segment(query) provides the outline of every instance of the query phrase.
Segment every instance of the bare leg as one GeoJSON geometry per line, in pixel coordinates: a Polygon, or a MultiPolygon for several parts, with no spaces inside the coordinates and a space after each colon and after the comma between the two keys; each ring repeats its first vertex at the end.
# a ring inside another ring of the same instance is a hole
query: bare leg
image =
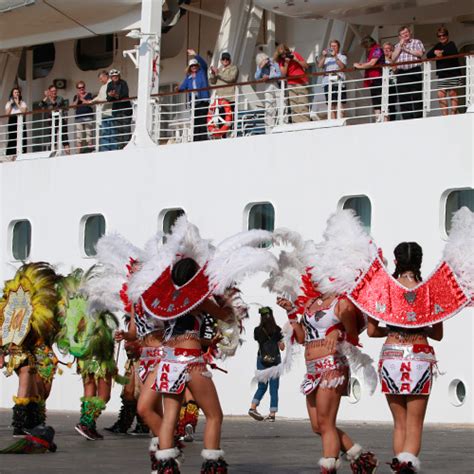
{"type": "Polygon", "coordinates": [[[321,434],[323,446],[323,456],[327,458],[338,458],[340,451],[341,445],[336,427],[336,419],[340,401],[341,395],[334,390],[328,389],[323,389],[319,388],[316,393],[317,419],[321,434]]]}
{"type": "Polygon", "coordinates": [[[111,375],[107,375],[106,379],[99,379],[97,385],[97,396],[100,397],[106,404],[110,399],[111,392],[112,384],[111,386],[112,377],[111,375]]]}
{"type": "MultiPolygon", "coordinates": [[[[306,397],[306,401],[307,409],[311,424],[312,429],[315,434],[321,435],[321,431],[318,422],[316,403],[316,394],[317,393],[313,392],[306,397]]],[[[342,452],[347,452],[354,444],[350,436],[340,429],[336,428],[339,438],[342,452]]]]}
{"type": "Polygon", "coordinates": [[[19,383],[17,395],[19,398],[36,397],[38,394],[35,378],[35,374],[32,373],[32,369],[28,366],[24,366],[19,369],[17,373],[19,379],[19,383]]]}
{"type": "Polygon", "coordinates": [[[164,413],[159,433],[160,445],[160,450],[165,450],[174,448],[175,444],[174,439],[174,434],[179,414],[184,396],[184,392],[178,395],[166,394],[162,394],[164,413]]]}
{"type": "Polygon", "coordinates": [[[421,450],[421,446],[424,420],[429,397],[427,396],[408,396],[406,402],[407,413],[406,424],[406,433],[405,442],[403,448],[403,452],[408,452],[417,456],[421,450]]]}
{"type": "Polygon", "coordinates": [[[458,104],[459,106],[458,98],[458,94],[456,89],[452,89],[450,90],[449,91],[449,96],[451,100],[451,114],[458,114],[458,104]]]}
{"type": "Polygon", "coordinates": [[[448,115],[449,113],[448,104],[446,98],[446,90],[440,90],[437,92],[440,108],[441,106],[442,115],[448,115]]]}
{"type": "Polygon", "coordinates": [[[407,434],[407,400],[405,396],[399,395],[386,395],[387,400],[394,421],[393,444],[393,451],[396,456],[400,453],[404,451],[404,447],[407,434]]]}
{"type": "Polygon", "coordinates": [[[156,368],[153,372],[149,373],[141,389],[137,407],[137,413],[151,430],[154,436],[158,436],[160,431],[163,415],[162,399],[161,394],[152,389],[156,376],[156,368]]]}
{"type": "MultiPolygon", "coordinates": [[[[213,381],[209,377],[203,376],[201,372],[196,370],[191,372],[191,379],[188,383],[196,402],[205,414],[206,420],[203,443],[205,449],[220,449],[221,427],[222,427],[223,415],[216,389],[213,381]]],[[[166,406],[165,408],[165,417],[166,415],[166,406]]]]}
{"type": "Polygon", "coordinates": [[[85,397],[95,397],[97,394],[97,388],[95,380],[93,376],[89,375],[87,375],[87,376],[83,378],[84,396],[85,397]]]}

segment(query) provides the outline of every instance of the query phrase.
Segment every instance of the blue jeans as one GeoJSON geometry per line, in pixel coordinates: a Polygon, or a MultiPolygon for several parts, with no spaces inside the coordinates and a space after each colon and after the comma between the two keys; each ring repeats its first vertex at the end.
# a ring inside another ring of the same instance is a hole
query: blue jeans
{"type": "MultiPolygon", "coordinates": [[[[258,386],[253,398],[252,402],[258,406],[260,403],[267,390],[268,386],[270,386],[270,412],[275,414],[278,410],[278,398],[279,382],[279,378],[274,379],[270,379],[268,383],[260,382],[259,381],[258,386]]],[[[267,368],[262,363],[259,356],[257,359],[257,370],[263,370],[267,368]]]]}
{"type": "Polygon", "coordinates": [[[117,125],[115,120],[112,118],[103,118],[100,126],[100,130],[99,147],[99,151],[107,151],[114,150],[118,149],[116,142],[116,137],[112,136],[117,125]]]}

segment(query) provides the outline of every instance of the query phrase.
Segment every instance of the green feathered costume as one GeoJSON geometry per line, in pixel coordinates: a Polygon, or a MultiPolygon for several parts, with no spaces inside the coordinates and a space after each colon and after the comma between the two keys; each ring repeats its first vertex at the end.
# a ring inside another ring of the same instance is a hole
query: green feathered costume
{"type": "MultiPolygon", "coordinates": [[[[59,311],[61,327],[57,340],[57,344],[60,351],[65,354],[71,354],[76,358],[78,371],[84,379],[93,376],[95,380],[105,379],[111,374],[119,384],[128,382],[117,374],[117,367],[114,358],[114,332],[118,329],[119,325],[117,318],[111,313],[107,311],[95,312],[89,310],[86,292],[86,287],[95,272],[93,267],[85,273],[80,269],[75,270],[61,280],[57,287],[60,296],[59,311]]],[[[80,425],[95,430],[95,422],[107,404],[99,397],[82,397],[81,402],[81,412],[80,425]]]]}

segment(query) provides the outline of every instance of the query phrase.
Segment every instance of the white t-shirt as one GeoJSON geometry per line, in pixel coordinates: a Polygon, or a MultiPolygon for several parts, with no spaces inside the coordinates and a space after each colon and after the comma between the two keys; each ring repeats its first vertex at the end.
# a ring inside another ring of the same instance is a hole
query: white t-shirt
{"type": "MultiPolygon", "coordinates": [[[[334,56],[326,56],[323,68],[325,72],[337,71],[342,68],[338,65],[334,56]]],[[[336,58],[343,63],[345,68],[347,64],[347,58],[345,55],[338,53],[336,58]]],[[[328,84],[329,80],[328,74],[323,77],[322,84],[324,85],[328,84]]],[[[345,74],[341,72],[337,74],[340,80],[346,80],[345,74]]]]}
{"type": "Polygon", "coordinates": [[[8,115],[8,111],[11,104],[11,109],[10,115],[11,114],[19,114],[23,112],[23,110],[26,110],[27,108],[26,102],[22,101],[20,103],[20,107],[18,107],[16,103],[10,104],[12,102],[8,101],[5,106],[5,111],[8,115]]]}

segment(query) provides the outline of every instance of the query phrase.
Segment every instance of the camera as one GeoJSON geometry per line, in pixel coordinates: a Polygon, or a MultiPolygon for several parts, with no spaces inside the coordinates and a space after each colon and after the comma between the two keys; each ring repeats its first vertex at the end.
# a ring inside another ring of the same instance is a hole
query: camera
{"type": "Polygon", "coordinates": [[[334,53],[334,49],[332,48],[328,48],[327,51],[328,54],[333,55],[334,53]]]}
{"type": "Polygon", "coordinates": [[[288,54],[287,52],[285,56],[290,59],[294,59],[294,57],[293,53],[289,52],[288,54]]]}

